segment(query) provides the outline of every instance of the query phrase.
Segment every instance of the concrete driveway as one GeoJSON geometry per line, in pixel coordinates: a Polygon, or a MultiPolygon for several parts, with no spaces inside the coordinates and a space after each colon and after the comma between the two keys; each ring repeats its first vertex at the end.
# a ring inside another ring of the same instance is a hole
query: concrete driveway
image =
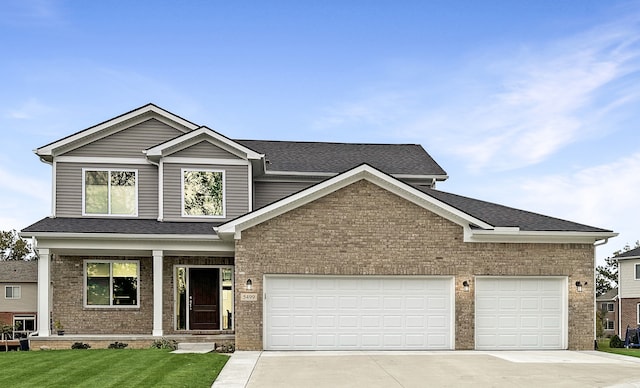
{"type": "Polygon", "coordinates": [[[547,351],[494,352],[472,351],[452,351],[426,352],[235,352],[225,368],[212,386],[230,388],[240,387],[255,388],[284,387],[386,387],[457,387],[465,385],[476,387],[613,387],[640,387],[640,359],[597,352],[547,351]]]}

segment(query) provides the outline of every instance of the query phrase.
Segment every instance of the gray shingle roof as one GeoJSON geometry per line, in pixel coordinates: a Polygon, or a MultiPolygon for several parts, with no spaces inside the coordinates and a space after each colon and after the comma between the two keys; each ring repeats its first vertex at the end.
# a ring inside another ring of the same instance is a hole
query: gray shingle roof
{"type": "Polygon", "coordinates": [[[421,191],[459,210],[485,222],[495,227],[518,227],[524,231],[564,231],[587,232],[611,232],[611,231],[539,214],[480,200],[470,198],[433,189],[417,187],[421,191]]]}
{"type": "Polygon", "coordinates": [[[640,247],[636,248],[620,254],[615,257],[619,258],[630,257],[640,256],[640,247]]]}
{"type": "Polygon", "coordinates": [[[436,176],[446,176],[446,173],[420,145],[406,144],[367,144],[281,141],[251,140],[233,140],[257,152],[264,154],[267,161],[267,170],[293,172],[314,172],[341,173],[361,164],[366,163],[388,174],[402,174],[436,176]]]}
{"type": "Polygon", "coordinates": [[[596,300],[599,301],[610,301],[614,299],[618,294],[618,287],[611,289],[602,295],[597,297],[596,300]]]}
{"type": "Polygon", "coordinates": [[[126,234],[165,234],[169,235],[174,234],[197,235],[215,235],[213,227],[222,224],[219,222],[215,223],[209,222],[162,222],[150,219],[135,219],[81,218],[66,218],[62,217],[52,218],[47,217],[23,229],[23,233],[47,232],[78,233],[103,233],[126,234]]]}
{"type": "Polygon", "coordinates": [[[30,261],[0,261],[0,282],[7,283],[20,283],[37,282],[37,261],[34,260],[30,261]]]}

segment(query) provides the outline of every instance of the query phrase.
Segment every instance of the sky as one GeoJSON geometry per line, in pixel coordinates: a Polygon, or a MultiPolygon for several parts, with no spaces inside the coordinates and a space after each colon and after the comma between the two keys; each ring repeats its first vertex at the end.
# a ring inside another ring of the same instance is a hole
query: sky
{"type": "Polygon", "coordinates": [[[0,230],[19,230],[51,214],[51,167],[32,154],[34,149],[151,102],[193,122],[210,127],[231,138],[250,139],[421,144],[451,177],[436,187],[441,190],[616,231],[620,235],[595,250],[599,261],[640,238],[640,129],[640,1],[552,0],[457,1],[453,0],[393,1],[168,1],[0,0],[0,163],[0,230]]]}

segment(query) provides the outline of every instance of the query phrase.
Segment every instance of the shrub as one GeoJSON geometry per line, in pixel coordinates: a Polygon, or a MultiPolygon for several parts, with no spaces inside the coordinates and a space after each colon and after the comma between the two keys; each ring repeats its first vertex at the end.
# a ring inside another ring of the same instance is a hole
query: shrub
{"type": "Polygon", "coordinates": [[[151,348],[160,349],[165,349],[176,350],[178,345],[177,341],[164,338],[158,340],[154,340],[151,346],[151,348]]]}
{"type": "Polygon", "coordinates": [[[624,346],[624,342],[620,339],[618,335],[613,335],[610,340],[610,345],[609,343],[610,348],[623,348],[624,346]]]}
{"type": "Polygon", "coordinates": [[[82,342],[76,342],[71,345],[71,349],[87,349],[91,348],[91,346],[82,342]]]}
{"type": "Polygon", "coordinates": [[[108,349],[123,349],[127,347],[129,345],[126,343],[124,343],[116,341],[115,343],[111,343],[108,347],[108,349]]]}

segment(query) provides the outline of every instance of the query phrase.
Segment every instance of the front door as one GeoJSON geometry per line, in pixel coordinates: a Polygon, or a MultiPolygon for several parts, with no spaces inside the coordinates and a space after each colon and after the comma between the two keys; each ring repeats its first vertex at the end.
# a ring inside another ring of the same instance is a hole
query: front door
{"type": "Polygon", "coordinates": [[[189,318],[189,328],[192,330],[216,330],[220,329],[219,318],[219,290],[220,286],[219,281],[219,268],[189,268],[189,305],[190,311],[189,318]]]}

